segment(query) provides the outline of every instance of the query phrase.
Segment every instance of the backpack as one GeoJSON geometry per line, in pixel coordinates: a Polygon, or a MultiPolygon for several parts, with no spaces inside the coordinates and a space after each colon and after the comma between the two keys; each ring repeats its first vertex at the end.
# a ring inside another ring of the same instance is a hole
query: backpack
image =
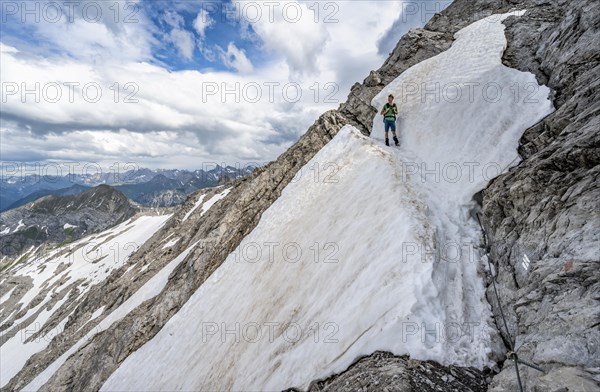
{"type": "Polygon", "coordinates": [[[391,119],[392,115],[394,122],[396,119],[396,114],[394,110],[393,111],[394,107],[397,111],[397,107],[396,103],[389,105],[389,103],[386,103],[384,106],[385,113],[384,116],[384,121],[387,119],[391,119]],[[391,116],[390,113],[390,109],[392,109],[391,116]]]}

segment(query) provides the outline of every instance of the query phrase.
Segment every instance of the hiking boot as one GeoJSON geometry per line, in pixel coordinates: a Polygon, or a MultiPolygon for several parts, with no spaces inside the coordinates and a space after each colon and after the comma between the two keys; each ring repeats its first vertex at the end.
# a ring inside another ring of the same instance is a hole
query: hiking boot
{"type": "Polygon", "coordinates": [[[386,146],[389,146],[389,139],[387,138],[386,137],[385,142],[386,146]]]}
{"type": "Polygon", "coordinates": [[[393,139],[395,143],[396,146],[399,146],[400,145],[399,141],[397,137],[394,137],[393,139]]]}

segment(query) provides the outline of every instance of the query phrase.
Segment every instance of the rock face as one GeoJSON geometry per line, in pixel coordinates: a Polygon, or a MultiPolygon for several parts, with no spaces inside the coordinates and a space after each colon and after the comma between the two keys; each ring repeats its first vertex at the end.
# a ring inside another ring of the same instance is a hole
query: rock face
{"type": "MultiPolygon", "coordinates": [[[[199,242],[170,276],[164,289],[90,340],[67,359],[49,379],[43,381],[43,390],[97,390],[126,357],[154,336],[256,225],[264,212],[296,175],[303,175],[300,169],[347,123],[369,134],[375,112],[369,103],[382,88],[409,67],[448,49],[457,30],[486,16],[515,9],[529,9],[523,17],[506,19],[508,47],[504,55],[506,65],[531,72],[555,91],[556,113],[525,132],[520,149],[524,161],[504,176],[496,179],[482,195],[483,222],[488,234],[491,260],[497,268],[502,309],[508,318],[509,331],[522,359],[536,362],[549,371],[544,374],[521,367],[526,390],[598,390],[598,379],[592,368],[599,367],[598,338],[599,305],[598,231],[599,117],[599,7],[591,0],[572,2],[561,0],[457,0],[422,29],[413,30],[402,38],[382,68],[371,73],[363,83],[354,85],[346,103],[322,115],[299,141],[275,161],[232,185],[229,194],[205,214],[189,213],[200,195],[211,198],[224,188],[195,192],[158,233],[132,256],[127,265],[111,274],[105,282],[93,288],[73,311],[63,333],[29,361],[4,389],[17,390],[31,382],[38,374],[104,319],[102,315],[80,328],[95,310],[105,305],[107,314],[121,305],[178,254],[199,242]],[[180,237],[177,243],[166,250],[163,243],[171,236],[180,237]],[[522,268],[525,253],[529,259],[527,269],[522,268]]],[[[513,364],[508,360],[500,374],[494,377],[475,370],[441,366],[380,353],[360,360],[344,373],[313,383],[312,390],[434,390],[438,391],[479,390],[517,390],[513,364]]],[[[490,286],[487,297],[497,316],[500,309],[490,286]]],[[[510,341],[499,318],[497,322],[509,349],[510,341]]]]}
{"type": "Polygon", "coordinates": [[[360,359],[347,370],[339,375],[335,375],[323,381],[314,382],[309,388],[309,392],[362,391],[390,391],[423,392],[446,391],[477,392],[483,392],[487,390],[489,376],[477,369],[452,366],[443,366],[431,361],[422,361],[412,360],[406,356],[398,357],[386,352],[376,352],[371,355],[360,359]]]}
{"type": "MultiPolygon", "coordinates": [[[[484,223],[488,233],[492,261],[497,265],[500,296],[512,339],[521,358],[536,362],[547,370],[547,375],[532,369],[523,370],[524,384],[527,390],[557,390],[561,387],[570,387],[576,390],[598,390],[600,358],[600,268],[600,86],[600,14],[597,2],[581,0],[576,2],[554,1],[525,1],[523,7],[529,10],[525,17],[508,19],[506,33],[509,45],[503,57],[506,65],[535,74],[539,81],[555,91],[554,102],[557,111],[524,133],[519,151],[524,160],[517,168],[495,180],[483,194],[484,223]]],[[[506,363],[506,369],[493,381],[491,391],[513,390],[516,386],[512,364],[506,363]]],[[[488,299],[498,314],[497,302],[492,292],[488,289],[488,299]]],[[[498,324],[507,342],[506,331],[498,324]]]]}
{"type": "Polygon", "coordinates": [[[9,231],[3,235],[0,234],[0,255],[18,256],[32,246],[38,246],[47,242],[57,243],[74,241],[85,235],[104,230],[126,220],[134,215],[138,211],[122,193],[111,187],[105,185],[101,185],[85,192],[70,196],[59,196],[49,195],[18,208],[3,212],[0,224],[0,232],[9,231]]]}

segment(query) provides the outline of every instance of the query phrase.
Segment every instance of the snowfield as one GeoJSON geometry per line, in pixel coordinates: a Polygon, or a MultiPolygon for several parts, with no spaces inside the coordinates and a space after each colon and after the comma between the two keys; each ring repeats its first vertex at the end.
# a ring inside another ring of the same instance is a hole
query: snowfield
{"type": "Polygon", "coordinates": [[[279,390],[291,387],[307,388],[310,382],[344,370],[359,357],[380,349],[447,364],[483,367],[492,363],[492,348],[496,337],[478,268],[482,259],[477,250],[480,232],[469,212],[474,194],[485,187],[488,181],[518,161],[516,146],[523,131],[553,111],[547,88],[538,85],[533,75],[503,67],[501,59],[506,43],[501,22],[508,14],[479,21],[458,32],[453,48],[404,72],[372,101],[379,110],[391,92],[400,98],[402,149],[382,145],[382,117],[375,118],[372,138],[363,137],[357,129],[347,126],[307,164],[300,177],[285,188],[280,198],[266,211],[255,229],[152,340],[126,359],[101,390],[279,390]],[[453,94],[448,88],[440,98],[406,94],[406,86],[421,86],[423,82],[454,86],[453,94]],[[331,170],[317,179],[311,170],[316,164],[331,170]],[[472,88],[472,95],[459,96],[459,89],[472,88]],[[504,93],[492,97],[488,87],[498,88],[504,93]],[[459,174],[458,168],[473,169],[459,174]],[[535,85],[534,94],[526,94],[535,85]]]}

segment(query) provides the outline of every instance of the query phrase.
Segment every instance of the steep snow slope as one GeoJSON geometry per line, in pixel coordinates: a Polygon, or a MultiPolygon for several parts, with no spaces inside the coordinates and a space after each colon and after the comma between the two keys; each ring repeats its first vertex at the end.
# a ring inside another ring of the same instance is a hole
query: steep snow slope
{"type": "MultiPolygon", "coordinates": [[[[104,390],[125,389],[249,389],[268,390],[303,384],[328,369],[342,370],[360,353],[393,346],[398,339],[399,318],[408,315],[431,275],[431,263],[419,260],[401,261],[402,239],[416,244],[433,240],[434,230],[426,216],[426,208],[408,183],[401,181],[399,160],[351,127],[345,127],[306,167],[329,164],[340,170],[327,170],[316,182],[314,172],[305,171],[264,214],[258,226],[153,340],[131,356],[104,386],[104,390]],[[306,357],[316,353],[322,360],[311,365],[306,357]],[[184,377],[177,369],[183,369],[194,377],[184,377]],[[240,329],[240,335],[220,333],[240,329]]],[[[423,345],[416,341],[409,341],[417,348],[423,345]]]]}
{"type": "MultiPolygon", "coordinates": [[[[456,41],[449,50],[409,69],[382,90],[372,101],[373,106],[381,110],[389,94],[395,94],[399,108],[398,132],[403,146],[395,152],[403,159],[403,175],[412,180],[421,191],[436,225],[436,252],[439,256],[434,267],[433,280],[434,286],[420,298],[422,304],[414,310],[418,315],[433,302],[439,304],[439,313],[445,314],[444,320],[461,324],[466,320],[473,320],[473,315],[468,309],[476,307],[481,294],[477,276],[477,265],[481,262],[478,250],[480,228],[469,212],[474,195],[485,188],[490,181],[519,162],[518,142],[524,130],[554,111],[550,98],[550,90],[544,86],[539,86],[534,75],[509,68],[501,64],[501,57],[506,45],[502,20],[511,15],[521,16],[525,10],[503,15],[494,15],[470,25],[456,33],[456,41]]],[[[383,117],[378,114],[374,120],[372,137],[383,141],[383,117]]]]}
{"type": "MultiPolygon", "coordinates": [[[[43,331],[47,322],[57,315],[63,314],[60,307],[68,301],[68,305],[80,298],[95,284],[102,282],[113,270],[122,266],[134,251],[164,225],[170,215],[142,216],[134,220],[129,220],[106,231],[90,236],[48,252],[40,256],[32,252],[5,278],[14,281],[20,277],[32,278],[32,285],[25,290],[19,290],[20,298],[14,300],[15,290],[9,295],[3,296],[0,302],[0,320],[3,324],[11,319],[15,311],[27,310],[25,314],[12,322],[12,326],[2,331],[2,337],[9,337],[0,348],[0,386],[4,386],[23,366],[32,355],[46,348],[53,338],[61,334],[69,316],[65,316],[55,328],[43,331]]],[[[2,284],[8,284],[3,279],[2,284]]]]}
{"type": "MultiPolygon", "coordinates": [[[[490,180],[517,163],[519,158],[517,153],[518,141],[524,129],[537,122],[554,110],[549,98],[550,90],[544,86],[539,86],[533,74],[518,71],[502,65],[501,58],[507,43],[503,33],[504,25],[500,22],[510,15],[522,15],[525,11],[515,13],[492,16],[471,24],[455,34],[456,40],[450,49],[407,70],[381,91],[373,100],[372,105],[381,110],[390,93],[395,95],[399,110],[398,131],[404,148],[403,155],[412,161],[404,167],[406,172],[422,175],[421,182],[429,185],[431,189],[443,192],[459,203],[468,203],[474,193],[482,189],[490,180]]],[[[383,141],[383,117],[378,114],[374,120],[372,137],[383,141]]]]}

